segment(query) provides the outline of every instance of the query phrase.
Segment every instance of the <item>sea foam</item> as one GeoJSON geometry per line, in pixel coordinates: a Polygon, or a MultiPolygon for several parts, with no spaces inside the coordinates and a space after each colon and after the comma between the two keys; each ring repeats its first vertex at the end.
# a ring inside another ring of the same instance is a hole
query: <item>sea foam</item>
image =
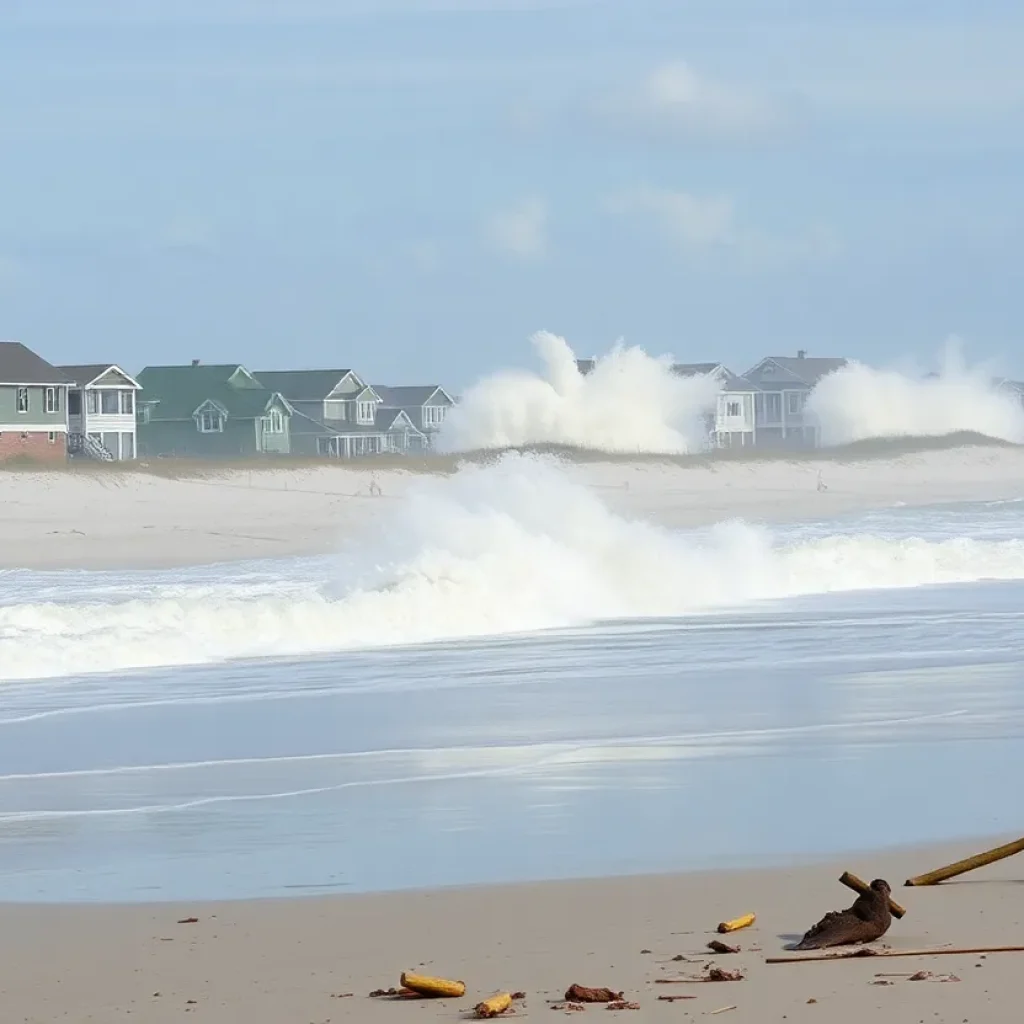
{"type": "Polygon", "coordinates": [[[1024,577],[1024,542],[1018,540],[932,539],[840,534],[788,537],[744,522],[727,522],[701,531],[679,532],[614,514],[589,487],[573,481],[555,459],[511,453],[486,466],[467,466],[451,477],[422,479],[341,554],[289,578],[286,565],[257,579],[228,565],[205,571],[200,581],[177,573],[137,573],[112,588],[101,573],[94,586],[69,573],[61,600],[45,599],[33,573],[10,577],[0,608],[0,680],[16,680],[251,658],[309,655],[355,648],[419,643],[588,625],[601,620],[681,616],[799,595],[1024,577]]]}

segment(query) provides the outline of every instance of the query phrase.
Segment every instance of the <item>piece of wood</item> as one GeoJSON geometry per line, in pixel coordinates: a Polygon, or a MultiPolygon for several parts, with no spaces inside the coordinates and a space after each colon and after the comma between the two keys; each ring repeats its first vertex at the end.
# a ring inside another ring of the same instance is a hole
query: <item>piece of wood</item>
{"type": "Polygon", "coordinates": [[[745,928],[750,926],[756,921],[756,916],[753,912],[737,918],[719,923],[717,927],[718,932],[724,934],[745,928]]]}
{"type": "Polygon", "coordinates": [[[464,982],[417,974],[407,972],[403,972],[400,979],[400,987],[408,989],[422,996],[438,998],[447,997],[461,998],[465,993],[465,986],[464,982]]]}
{"type": "Polygon", "coordinates": [[[733,1004],[734,1005],[725,1006],[712,1011],[711,1010],[709,1015],[717,1015],[729,1011],[737,1009],[737,1005],[733,1004]]]}
{"type": "Polygon", "coordinates": [[[979,868],[1024,851],[1024,837],[1017,840],[943,867],[906,880],[905,885],[909,887],[934,885],[956,876],[979,868]]]}
{"type": "Polygon", "coordinates": [[[488,1019],[496,1017],[508,1010],[512,1003],[512,995],[509,991],[495,995],[477,1004],[474,1010],[476,1018],[488,1019]]]}
{"type": "MultiPolygon", "coordinates": [[[[870,891],[870,886],[860,878],[849,871],[846,871],[838,878],[841,883],[859,894],[865,894],[870,891]]],[[[906,911],[903,907],[890,897],[889,902],[891,912],[895,918],[901,919],[905,915],[906,911]]]]}
{"type": "Polygon", "coordinates": [[[973,955],[1004,952],[1024,952],[1024,945],[1008,946],[943,948],[906,950],[875,950],[868,947],[849,952],[801,956],[766,958],[765,964],[783,964],[805,962],[816,962],[832,960],[845,960],[867,958],[879,958],[954,955],[973,955]]]}

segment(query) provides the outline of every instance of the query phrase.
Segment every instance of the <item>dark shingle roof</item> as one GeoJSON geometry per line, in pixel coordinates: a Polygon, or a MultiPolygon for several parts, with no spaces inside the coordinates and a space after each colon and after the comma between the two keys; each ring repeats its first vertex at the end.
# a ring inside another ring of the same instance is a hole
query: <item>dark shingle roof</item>
{"type": "Polygon", "coordinates": [[[0,383],[14,385],[65,385],[73,383],[69,377],[56,367],[50,364],[20,342],[12,341],[0,341],[0,383]]]}
{"type": "Polygon", "coordinates": [[[383,407],[395,409],[402,409],[423,406],[438,392],[451,404],[451,397],[438,385],[414,386],[393,386],[373,385],[373,389],[381,397],[383,407]]]}
{"type": "Polygon", "coordinates": [[[253,375],[268,388],[279,392],[291,401],[323,401],[345,376],[353,372],[351,369],[316,369],[306,370],[255,371],[253,375]]]}
{"type": "MultiPolygon", "coordinates": [[[[792,357],[778,356],[776,357],[767,357],[781,369],[793,377],[794,381],[813,386],[824,376],[847,365],[847,359],[839,357],[812,357],[802,356],[792,357]]],[[[747,372],[746,376],[756,379],[761,374],[755,373],[756,367],[747,372]]]]}
{"type": "Polygon", "coordinates": [[[146,393],[144,400],[156,402],[150,414],[152,421],[189,420],[196,409],[209,399],[223,407],[229,416],[244,419],[255,418],[265,414],[272,402],[276,393],[249,378],[245,369],[237,364],[202,364],[198,365],[145,367],[136,377],[146,393]],[[232,377],[236,378],[234,383],[229,383],[232,377]]]}
{"type": "Polygon", "coordinates": [[[722,365],[716,362],[701,362],[699,363],[682,363],[674,364],[670,367],[673,373],[680,376],[694,376],[711,374],[722,365]]]}

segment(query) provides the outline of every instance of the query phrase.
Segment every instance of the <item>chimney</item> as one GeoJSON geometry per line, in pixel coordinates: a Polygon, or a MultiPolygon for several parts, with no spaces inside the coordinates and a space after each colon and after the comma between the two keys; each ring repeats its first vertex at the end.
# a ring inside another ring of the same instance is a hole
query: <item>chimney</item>
{"type": "Polygon", "coordinates": [[[200,359],[196,358],[191,360],[191,364],[194,368],[195,367],[200,365],[200,359]]]}
{"type": "Polygon", "coordinates": [[[806,356],[806,350],[800,349],[797,353],[797,359],[804,359],[806,356]]]}

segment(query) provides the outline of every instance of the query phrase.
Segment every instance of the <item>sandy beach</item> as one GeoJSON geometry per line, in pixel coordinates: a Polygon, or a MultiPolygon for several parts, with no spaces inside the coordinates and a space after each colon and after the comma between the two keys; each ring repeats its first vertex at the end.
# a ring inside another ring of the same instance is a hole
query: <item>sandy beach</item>
{"type": "MultiPolygon", "coordinates": [[[[424,474],[344,465],[307,468],[255,468],[173,477],[139,468],[0,473],[0,567],[89,569],[174,566],[244,559],[328,553],[393,502],[402,501],[424,474]]],[[[566,462],[569,477],[595,491],[614,511],[672,527],[696,526],[735,516],[764,521],[824,517],[897,504],[916,505],[963,500],[999,500],[1024,496],[1024,449],[980,446],[869,458],[724,461],[691,466],[655,461],[566,462]]]]}
{"type": "MultiPolygon", "coordinates": [[[[476,1003],[499,990],[525,992],[513,1018],[553,1019],[551,1006],[571,983],[619,990],[640,1009],[624,1012],[632,1020],[691,1020],[715,1013],[734,1021],[881,1021],[1001,1022],[1015,1019],[1021,953],[967,954],[778,965],[765,964],[826,911],[850,905],[854,895],[836,881],[842,870],[888,879],[907,913],[875,947],[900,950],[1016,944],[1022,942],[1021,858],[1012,858],[938,887],[905,889],[902,880],[1004,840],[999,838],[952,846],[852,854],[842,861],[779,870],[591,880],[489,888],[208,904],[1,906],[0,999],[4,1021],[38,1023],[60,1021],[206,1021],[217,1024],[360,1021],[465,1020],[476,1003]],[[368,998],[372,990],[397,986],[401,970],[418,970],[465,981],[465,998],[410,1002],[368,998]],[[755,926],[724,938],[742,948],[736,955],[716,955],[705,950],[719,920],[755,911],[755,926]],[[658,979],[699,977],[708,963],[742,971],[743,981],[697,984],[658,984],[658,979]],[[928,980],[908,980],[917,971],[932,972],[928,980]],[[674,1002],[660,1000],[667,995],[695,997],[674,1002]]],[[[585,1012],[605,1016],[606,1008],[595,1004],[585,1012]]]]}

